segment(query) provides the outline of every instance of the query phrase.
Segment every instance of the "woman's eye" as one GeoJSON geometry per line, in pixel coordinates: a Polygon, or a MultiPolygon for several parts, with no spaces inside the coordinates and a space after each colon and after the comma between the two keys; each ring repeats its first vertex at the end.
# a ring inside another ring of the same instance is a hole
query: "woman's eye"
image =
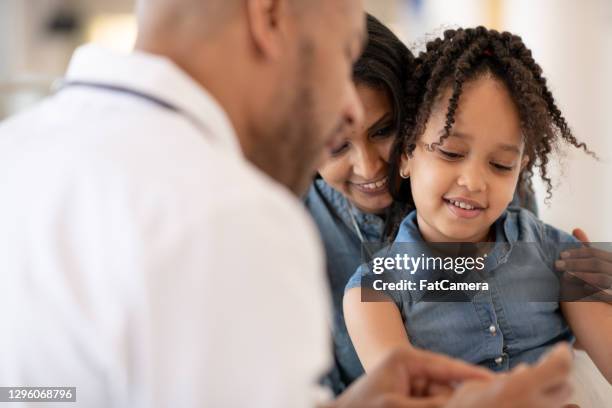
{"type": "Polygon", "coordinates": [[[371,134],[371,137],[376,138],[385,138],[389,136],[393,133],[394,129],[393,126],[388,126],[381,128],[371,134]]]}
{"type": "Polygon", "coordinates": [[[507,166],[496,163],[491,163],[493,167],[497,169],[498,170],[506,172],[512,171],[514,168],[514,166],[507,166]]]}
{"type": "Polygon", "coordinates": [[[332,150],[331,153],[332,156],[337,156],[341,154],[348,149],[349,145],[349,143],[345,143],[340,146],[339,147],[332,150]]]}
{"type": "Polygon", "coordinates": [[[462,154],[448,151],[438,148],[438,152],[447,159],[454,160],[456,160],[464,157],[462,154]]]}

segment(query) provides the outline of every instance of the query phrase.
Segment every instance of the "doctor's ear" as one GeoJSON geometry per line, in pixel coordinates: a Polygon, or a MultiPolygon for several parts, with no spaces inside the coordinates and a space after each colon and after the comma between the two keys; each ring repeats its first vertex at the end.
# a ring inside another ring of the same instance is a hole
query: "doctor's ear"
{"type": "Polygon", "coordinates": [[[249,35],[252,37],[252,41],[260,55],[265,58],[276,59],[281,55],[284,46],[287,42],[287,27],[290,15],[289,10],[288,0],[247,0],[246,3],[249,35]]]}

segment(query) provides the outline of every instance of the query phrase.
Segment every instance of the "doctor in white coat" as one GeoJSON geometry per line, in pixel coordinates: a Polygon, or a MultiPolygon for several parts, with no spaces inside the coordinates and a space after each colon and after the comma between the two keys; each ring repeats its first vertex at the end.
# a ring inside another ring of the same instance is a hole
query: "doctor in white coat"
{"type": "Polygon", "coordinates": [[[502,379],[467,365],[427,353],[397,350],[370,376],[361,380],[337,401],[322,401],[316,382],[330,364],[328,287],[324,284],[322,252],[312,224],[293,193],[304,191],[325,149],[335,143],[335,137],[361,123],[363,112],[351,80],[351,67],[364,45],[364,13],[359,0],[142,0],[139,5],[139,33],[135,52],[123,56],[89,45],[75,52],[63,84],[54,96],[0,124],[0,324],[0,387],[76,386],[76,407],[313,407],[318,403],[333,406],[470,406],[508,400],[504,395],[522,384],[531,391],[530,397],[557,406],[567,393],[566,381],[570,365],[567,350],[560,350],[542,365],[502,379]],[[432,393],[474,379],[455,393],[432,393]]]}

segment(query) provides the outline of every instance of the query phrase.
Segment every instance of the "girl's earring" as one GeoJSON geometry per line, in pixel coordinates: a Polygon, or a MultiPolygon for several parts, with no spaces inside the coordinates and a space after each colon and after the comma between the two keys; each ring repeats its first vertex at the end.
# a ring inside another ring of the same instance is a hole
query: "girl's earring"
{"type": "Polygon", "coordinates": [[[400,168],[399,173],[401,178],[403,179],[407,179],[409,178],[409,174],[404,174],[403,169],[400,168]]]}

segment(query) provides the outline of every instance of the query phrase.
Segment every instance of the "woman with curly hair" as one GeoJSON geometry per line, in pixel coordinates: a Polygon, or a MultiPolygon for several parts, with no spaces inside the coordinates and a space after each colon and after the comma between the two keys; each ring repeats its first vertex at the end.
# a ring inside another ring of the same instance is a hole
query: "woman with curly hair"
{"type": "Polygon", "coordinates": [[[390,187],[395,199],[405,201],[407,210],[395,213],[396,224],[395,245],[385,256],[392,257],[398,243],[410,243],[418,255],[439,243],[472,243],[473,253],[487,256],[483,271],[464,276],[465,280],[486,284],[462,301],[445,301],[419,284],[429,276],[421,271],[400,275],[403,280],[415,282],[417,290],[387,286],[382,292],[389,302],[361,302],[369,294],[380,295],[380,286],[372,285],[372,273],[362,266],[347,284],[344,300],[345,319],[353,343],[366,372],[391,348],[410,342],[413,346],[439,352],[499,371],[505,371],[524,363],[534,363],[557,342],[573,342],[575,335],[608,381],[612,383],[612,355],[609,346],[612,335],[612,305],[601,302],[564,302],[555,262],[566,248],[578,244],[572,236],[540,221],[529,211],[509,206],[516,188],[523,181],[528,187],[535,168],[552,193],[548,167],[552,153],[561,144],[570,145],[596,156],[574,137],[556,103],[539,66],[519,36],[478,27],[445,31],[444,36],[428,43],[426,52],[420,54],[415,75],[422,96],[413,126],[407,129],[394,146],[390,187]],[[535,288],[543,289],[548,297],[535,299],[535,288]]]}

